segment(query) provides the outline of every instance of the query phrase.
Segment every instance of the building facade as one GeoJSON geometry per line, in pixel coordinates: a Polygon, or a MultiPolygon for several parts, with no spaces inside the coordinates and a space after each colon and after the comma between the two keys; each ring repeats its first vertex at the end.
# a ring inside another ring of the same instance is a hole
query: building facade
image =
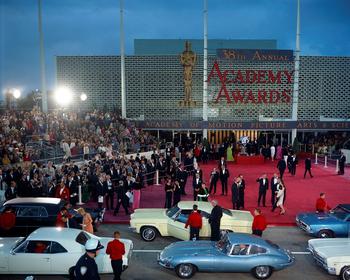
{"type": "MultiPolygon", "coordinates": [[[[140,121],[138,125],[151,129],[199,130],[203,128],[228,130],[237,129],[251,129],[255,130],[270,129],[289,130],[295,127],[299,129],[310,130],[335,129],[350,130],[350,57],[301,56],[300,63],[298,113],[298,123],[292,121],[294,60],[292,51],[275,50],[273,43],[270,49],[265,50],[257,49],[222,49],[208,56],[208,123],[202,123],[203,75],[203,56],[197,53],[195,64],[192,71],[192,99],[196,102],[195,106],[182,106],[181,102],[184,98],[184,68],[180,61],[180,51],[177,55],[171,54],[154,55],[156,54],[126,56],[125,63],[126,73],[127,117],[140,121]],[[276,122],[276,127],[270,126],[276,122]],[[265,127],[266,123],[271,124],[265,127]]],[[[76,94],[73,107],[81,109],[103,108],[121,109],[120,56],[57,56],[56,61],[57,85],[70,87],[76,94]],[[83,91],[88,97],[87,102],[81,102],[78,98],[83,91]]],[[[139,48],[137,53],[147,52],[139,48]]]]}

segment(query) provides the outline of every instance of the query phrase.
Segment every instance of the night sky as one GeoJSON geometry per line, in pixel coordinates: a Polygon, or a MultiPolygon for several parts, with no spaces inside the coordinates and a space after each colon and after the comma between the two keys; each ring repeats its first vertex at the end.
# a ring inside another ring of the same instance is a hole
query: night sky
{"type": "MultiPolygon", "coordinates": [[[[54,89],[55,74],[54,55],[119,55],[119,0],[42,0],[43,10],[43,25],[46,57],[47,83],[49,91],[54,89]]],[[[280,49],[295,49],[296,13],[296,0],[208,0],[208,39],[276,39],[280,49]]],[[[1,92],[14,87],[19,88],[25,93],[40,87],[39,46],[37,0],[0,0],[0,84],[1,92]]],[[[127,54],[133,54],[133,39],[140,39],[185,39],[189,38],[198,39],[203,38],[203,0],[124,0],[125,45],[127,54]]],[[[350,0],[301,0],[301,55],[350,56],[350,0]]]]}

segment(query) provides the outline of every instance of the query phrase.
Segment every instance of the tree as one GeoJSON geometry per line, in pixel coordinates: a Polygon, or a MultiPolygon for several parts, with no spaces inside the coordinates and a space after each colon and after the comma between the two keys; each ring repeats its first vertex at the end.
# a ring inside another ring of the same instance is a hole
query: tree
{"type": "Polygon", "coordinates": [[[293,142],[293,146],[292,144],[293,148],[293,151],[296,152],[294,153],[299,152],[299,142],[297,138],[296,136],[293,142]]]}

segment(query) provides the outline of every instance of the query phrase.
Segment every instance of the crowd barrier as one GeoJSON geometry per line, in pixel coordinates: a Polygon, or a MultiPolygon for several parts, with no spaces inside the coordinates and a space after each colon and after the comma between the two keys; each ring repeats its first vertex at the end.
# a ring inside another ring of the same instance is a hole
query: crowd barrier
{"type": "Polygon", "coordinates": [[[331,168],[335,170],[335,173],[338,173],[339,171],[339,159],[334,159],[332,158],[328,155],[321,155],[317,153],[315,155],[315,159],[314,164],[317,165],[321,165],[325,168],[331,168]]]}

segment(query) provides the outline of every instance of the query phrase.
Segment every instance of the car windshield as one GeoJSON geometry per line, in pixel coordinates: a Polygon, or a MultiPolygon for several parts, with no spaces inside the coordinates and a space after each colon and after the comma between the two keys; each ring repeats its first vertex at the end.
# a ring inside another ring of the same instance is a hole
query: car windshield
{"type": "Polygon", "coordinates": [[[90,239],[90,236],[84,232],[82,230],[77,236],[75,240],[78,243],[84,246],[85,246],[86,241],[90,239]]]}
{"type": "Polygon", "coordinates": [[[227,254],[227,252],[230,252],[232,246],[227,237],[225,235],[223,238],[215,243],[216,248],[218,248],[223,254],[227,254]]]}
{"type": "Polygon", "coordinates": [[[22,238],[19,242],[15,244],[15,245],[12,249],[11,251],[14,251],[23,244],[26,240],[26,238],[22,238]]]}
{"type": "Polygon", "coordinates": [[[224,214],[231,216],[232,216],[232,212],[229,210],[225,208],[222,208],[224,214]]]}
{"type": "Polygon", "coordinates": [[[349,212],[345,209],[340,206],[339,206],[335,207],[335,208],[331,210],[331,214],[339,219],[344,220],[349,214],[349,212]]]}
{"type": "Polygon", "coordinates": [[[166,212],[167,216],[171,218],[172,217],[181,209],[177,206],[175,206],[171,208],[166,212]]]}

